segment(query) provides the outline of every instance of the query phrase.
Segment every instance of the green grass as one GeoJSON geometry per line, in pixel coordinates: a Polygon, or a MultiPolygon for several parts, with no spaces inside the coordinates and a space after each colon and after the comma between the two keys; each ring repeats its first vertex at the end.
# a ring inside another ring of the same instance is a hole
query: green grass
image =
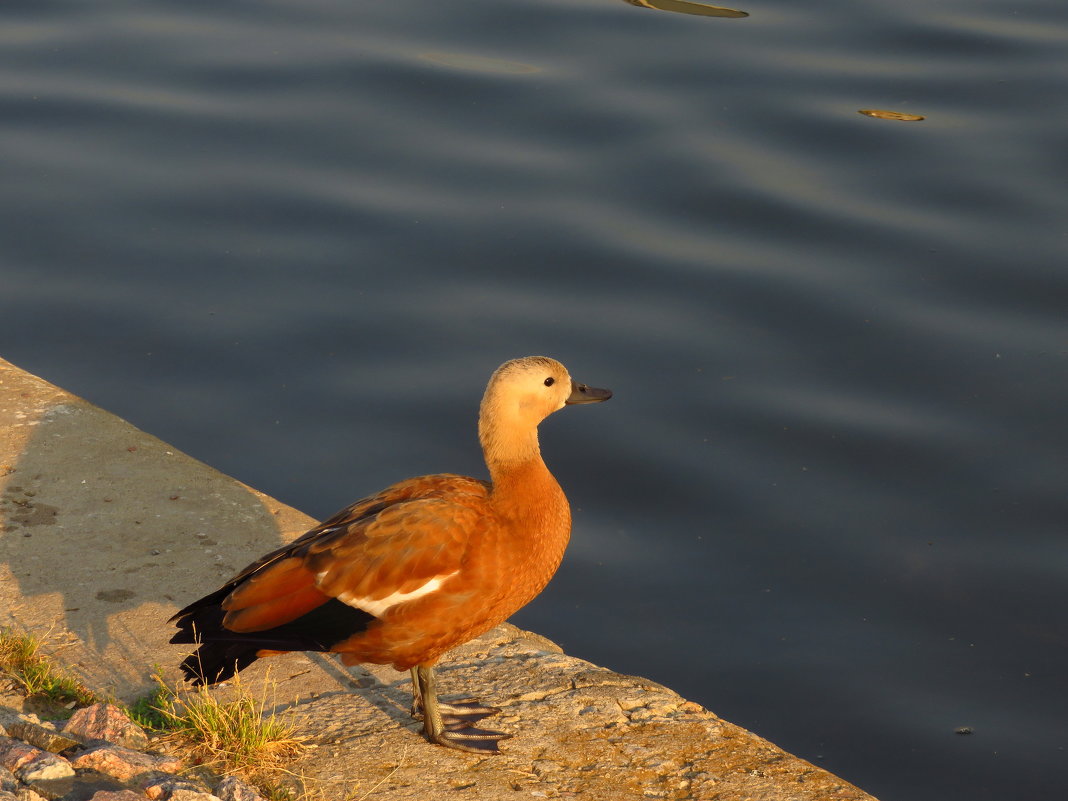
{"type": "Polygon", "coordinates": [[[168,711],[172,706],[177,693],[164,683],[158,672],[153,676],[158,685],[152,692],[126,707],[127,713],[133,721],[144,729],[157,732],[172,730],[172,717],[168,711]]]}
{"type": "Polygon", "coordinates": [[[86,706],[101,701],[98,695],[84,686],[80,681],[56,667],[51,660],[41,654],[42,640],[33,635],[4,628],[0,630],[0,673],[14,681],[27,696],[46,698],[58,704],[73,704],[77,706],[86,706]]]}

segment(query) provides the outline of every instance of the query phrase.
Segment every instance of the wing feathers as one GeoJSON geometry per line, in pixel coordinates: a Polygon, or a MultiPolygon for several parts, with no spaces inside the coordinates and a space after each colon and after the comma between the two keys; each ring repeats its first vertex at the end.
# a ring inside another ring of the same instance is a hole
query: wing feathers
{"type": "Polygon", "coordinates": [[[404,502],[380,511],[374,519],[361,526],[351,526],[344,537],[332,536],[331,541],[309,551],[305,562],[316,575],[316,583],[324,593],[352,604],[358,600],[397,599],[387,605],[376,604],[380,614],[392,605],[421,597],[439,588],[440,584],[460,570],[469,538],[478,526],[479,515],[470,507],[434,498],[425,498],[404,502]]]}
{"type": "Polygon", "coordinates": [[[230,611],[242,610],[301,590],[314,584],[314,577],[305,567],[301,558],[290,557],[275,562],[251,575],[235,588],[221,604],[223,609],[230,611]]]}
{"type": "Polygon", "coordinates": [[[229,630],[240,633],[261,631],[274,628],[296,620],[327,602],[330,598],[313,585],[309,584],[297,590],[236,611],[227,611],[222,624],[229,630]]]}

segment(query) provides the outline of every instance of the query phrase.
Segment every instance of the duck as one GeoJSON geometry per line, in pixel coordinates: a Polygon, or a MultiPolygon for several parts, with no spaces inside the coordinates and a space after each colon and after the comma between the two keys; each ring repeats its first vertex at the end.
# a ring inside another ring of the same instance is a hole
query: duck
{"type": "Polygon", "coordinates": [[[450,704],[438,699],[434,666],[450,650],[493,628],[531,601],[546,587],[561,562],[570,537],[572,523],[568,499],[541,456],[537,427],[545,418],[566,406],[598,403],[612,398],[612,392],[575,381],[561,362],[542,355],[506,361],[491,374],[479,408],[478,435],[489,476],[488,481],[449,473],[409,478],[353,503],[298,538],[256,560],[215,591],[185,606],[169,620],[179,628],[170,643],[198,645],[179,665],[187,681],[196,686],[221,683],[262,657],[296,651],[336,653],[345,665],[365,663],[388,665],[412,675],[412,718],[422,718],[422,733],[430,743],[473,753],[499,753],[498,742],[513,735],[475,725],[501,710],[471,698],[450,704]]]}

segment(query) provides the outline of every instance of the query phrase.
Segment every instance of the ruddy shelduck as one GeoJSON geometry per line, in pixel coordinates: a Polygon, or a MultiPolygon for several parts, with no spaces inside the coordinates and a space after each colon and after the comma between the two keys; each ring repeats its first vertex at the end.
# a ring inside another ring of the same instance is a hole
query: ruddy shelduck
{"type": "Polygon", "coordinates": [[[339,653],[344,664],[375,663],[412,671],[414,717],[422,714],[424,735],[434,743],[475,753],[496,753],[498,741],[512,735],[475,728],[472,724],[500,710],[470,699],[453,704],[438,702],[433,667],[444,653],[499,624],[538,595],[556,571],[570,537],[571,519],[567,498],[541,458],[537,429],[544,418],[567,405],[605,401],[613,393],[573,381],[565,367],[551,358],[536,356],[507,361],[492,374],[481,403],[478,430],[490,481],[449,474],[430,475],[405,480],[349,506],[289,544],[254,562],[216,591],[182,609],[171,619],[180,629],[170,642],[200,644],[180,666],[194,685],[222,682],[264,655],[303,650],[339,653]]]}

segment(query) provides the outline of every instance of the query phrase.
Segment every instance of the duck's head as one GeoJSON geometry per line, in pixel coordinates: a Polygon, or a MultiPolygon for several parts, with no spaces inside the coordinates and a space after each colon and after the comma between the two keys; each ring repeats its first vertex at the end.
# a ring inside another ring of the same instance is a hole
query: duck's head
{"type": "Polygon", "coordinates": [[[611,390],[590,387],[573,380],[564,365],[552,358],[541,356],[531,356],[509,361],[501,365],[490,378],[480,409],[480,437],[485,448],[494,440],[502,443],[519,435],[528,436],[544,418],[567,405],[601,402],[611,398],[611,390]]]}

